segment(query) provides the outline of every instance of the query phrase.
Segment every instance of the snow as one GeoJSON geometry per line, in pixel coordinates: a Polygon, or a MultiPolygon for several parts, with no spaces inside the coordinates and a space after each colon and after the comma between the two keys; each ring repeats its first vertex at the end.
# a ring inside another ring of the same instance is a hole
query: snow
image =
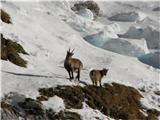
{"type": "MultiPolygon", "coordinates": [[[[43,87],[55,87],[58,85],[77,85],[78,83],[68,80],[68,75],[66,71],[63,67],[63,63],[67,51],[70,46],[71,49],[75,48],[75,53],[74,57],[78,58],[84,63],[84,70],[81,71],[81,80],[87,84],[91,85],[91,81],[88,75],[90,68],[100,69],[105,67],[109,69],[108,75],[102,80],[102,83],[110,83],[115,82],[131,86],[137,89],[145,86],[146,92],[142,94],[144,98],[142,100],[146,107],[160,109],[159,104],[159,96],[154,94],[154,90],[159,90],[159,69],[151,69],[151,67],[141,62],[135,57],[131,57],[115,53],[122,50],[117,48],[119,47],[118,43],[122,43],[129,44],[128,49],[133,46],[133,51],[138,48],[137,52],[143,49],[143,53],[147,53],[146,43],[144,39],[149,40],[154,39],[149,44],[157,45],[158,40],[158,31],[153,28],[144,23],[148,27],[143,29],[142,26],[134,28],[135,31],[132,31],[131,37],[136,35],[138,40],[127,38],[119,38],[116,34],[119,32],[127,32],[130,26],[140,25],[140,22],[135,23],[125,22],[115,22],[111,21],[110,23],[104,22],[100,22],[101,20],[94,21],[78,15],[69,9],[71,3],[66,1],[57,2],[53,1],[51,2],[26,2],[25,4],[22,2],[2,2],[2,8],[8,12],[11,16],[13,24],[6,24],[1,21],[2,31],[5,37],[18,41],[30,55],[21,55],[28,63],[27,68],[19,67],[7,61],[1,61],[2,71],[1,76],[2,74],[2,97],[10,92],[16,92],[35,99],[39,94],[38,89],[43,87]],[[97,40],[105,38],[102,45],[98,43],[101,48],[108,38],[110,43],[112,46],[115,40],[117,52],[110,51],[95,47],[83,39],[86,36],[99,33],[96,39],[97,40]],[[141,33],[141,27],[144,33],[142,41],[139,37],[139,30],[141,33]]],[[[147,9],[149,3],[134,3],[112,2],[103,3],[98,2],[104,13],[103,20],[107,19],[118,11],[122,13],[125,11],[136,10],[141,7],[143,12],[147,9]]],[[[91,109],[84,105],[85,109],[77,110],[84,118],[92,119],[98,114],[100,118],[104,119],[108,117],[100,113],[100,111],[91,109]],[[90,114],[87,114],[88,110],[90,114]]],[[[51,98],[45,103],[47,107],[54,106],[59,109],[64,109],[62,99],[56,97],[51,98]],[[55,105],[59,100],[60,104],[55,105]]],[[[145,14],[157,22],[157,14],[145,13],[145,14]]],[[[79,83],[81,87],[85,84],[79,83]]],[[[151,9],[154,8],[154,3],[151,9]]]]}
{"type": "Polygon", "coordinates": [[[105,120],[113,120],[113,119],[102,114],[100,111],[91,109],[84,101],[83,106],[83,108],[81,109],[72,109],[68,111],[76,112],[80,114],[82,119],[87,120],[98,120],[96,119],[105,120]]]}
{"type": "Polygon", "coordinates": [[[94,16],[91,10],[87,9],[82,9],[78,11],[77,14],[85,18],[92,20],[94,19],[94,16]]]}
{"type": "Polygon", "coordinates": [[[42,102],[45,107],[49,109],[50,108],[55,112],[60,112],[60,111],[65,109],[65,105],[64,104],[63,99],[57,96],[56,96],[49,98],[49,100],[48,101],[44,101],[42,102]],[[54,102],[53,103],[53,101],[54,101],[54,102]]]}
{"type": "Polygon", "coordinates": [[[157,30],[159,30],[159,22],[157,22],[154,20],[148,17],[146,17],[146,18],[140,21],[137,21],[137,24],[140,26],[142,26],[142,28],[147,28],[145,27],[149,26],[157,30]]]}

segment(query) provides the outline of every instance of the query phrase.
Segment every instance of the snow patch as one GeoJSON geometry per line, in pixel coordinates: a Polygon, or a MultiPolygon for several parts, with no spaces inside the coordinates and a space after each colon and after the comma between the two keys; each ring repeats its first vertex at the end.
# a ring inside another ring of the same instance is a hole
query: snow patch
{"type": "Polygon", "coordinates": [[[96,119],[105,120],[115,120],[113,119],[108,117],[103,114],[98,110],[95,109],[95,110],[91,108],[85,103],[83,103],[83,108],[81,109],[72,109],[68,111],[76,112],[82,116],[80,117],[84,120],[98,120],[96,119]]]}
{"type": "Polygon", "coordinates": [[[58,112],[65,109],[65,105],[64,104],[63,99],[57,96],[56,96],[49,98],[48,101],[42,101],[43,105],[47,108],[49,109],[50,108],[54,110],[54,112],[58,112]]]}
{"type": "Polygon", "coordinates": [[[157,30],[158,32],[159,28],[159,22],[157,22],[157,21],[152,19],[149,17],[145,17],[144,19],[136,22],[137,24],[137,26],[142,26],[142,28],[145,28],[150,26],[151,27],[157,30]]]}

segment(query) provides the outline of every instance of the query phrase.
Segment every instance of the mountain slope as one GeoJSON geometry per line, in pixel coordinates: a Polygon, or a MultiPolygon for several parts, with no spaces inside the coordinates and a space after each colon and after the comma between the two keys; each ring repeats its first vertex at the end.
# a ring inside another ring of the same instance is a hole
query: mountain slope
{"type": "Polygon", "coordinates": [[[13,39],[23,46],[29,54],[28,56],[24,55],[20,55],[28,62],[27,68],[22,68],[17,66],[13,64],[8,61],[2,61],[2,96],[11,92],[16,92],[35,99],[39,94],[38,89],[45,87],[55,87],[58,85],[77,85],[84,86],[84,84],[71,81],[68,80],[68,75],[66,71],[63,67],[63,62],[67,51],[70,47],[71,49],[75,48],[75,53],[74,57],[80,58],[84,65],[84,69],[81,73],[81,80],[90,86],[91,81],[88,75],[90,69],[93,68],[101,69],[102,68],[109,68],[109,72],[107,76],[103,79],[102,83],[110,83],[114,82],[123,84],[131,86],[137,89],[145,89],[145,93],[141,94],[145,97],[141,99],[142,103],[145,107],[160,109],[158,105],[159,105],[159,96],[153,93],[159,90],[158,70],[148,66],[140,62],[137,58],[120,55],[119,54],[98,48],[91,45],[83,39],[84,33],[74,29],[78,23],[79,27],[79,30],[84,30],[90,29],[90,31],[85,34],[90,34],[94,32],[99,32],[99,30],[103,30],[104,26],[102,23],[91,21],[77,15],[69,9],[70,7],[70,2],[54,2],[48,3],[42,2],[36,3],[10,2],[2,2],[2,8],[10,14],[13,24],[8,25],[1,21],[2,28],[2,32],[5,37],[13,39]],[[85,24],[87,24],[89,28],[85,28],[85,24]]]}

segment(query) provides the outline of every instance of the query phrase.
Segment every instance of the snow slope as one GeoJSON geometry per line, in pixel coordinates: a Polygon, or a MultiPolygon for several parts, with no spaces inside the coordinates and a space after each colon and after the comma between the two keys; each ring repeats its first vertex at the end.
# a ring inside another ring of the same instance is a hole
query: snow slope
{"type": "MultiPolygon", "coordinates": [[[[21,55],[24,59],[28,61],[28,68],[23,68],[19,67],[7,61],[1,61],[2,65],[2,97],[6,94],[10,92],[17,92],[23,94],[27,97],[36,98],[38,95],[38,88],[45,87],[55,87],[58,85],[78,85],[84,86],[84,84],[71,81],[68,80],[68,75],[66,71],[63,67],[63,62],[67,51],[69,47],[75,48],[75,53],[74,57],[78,57],[82,61],[84,65],[84,69],[81,74],[81,80],[87,84],[91,84],[88,74],[91,68],[95,68],[100,69],[105,67],[110,69],[109,70],[108,76],[103,79],[102,83],[110,83],[115,82],[120,83],[138,88],[144,88],[146,92],[143,94],[144,98],[142,100],[145,107],[160,109],[159,105],[160,101],[160,97],[153,92],[159,90],[159,70],[153,68],[140,62],[137,58],[122,55],[93,46],[83,39],[84,36],[89,35],[103,31],[106,25],[97,21],[89,20],[76,14],[70,10],[70,2],[62,1],[60,2],[26,2],[25,4],[22,2],[2,2],[2,8],[7,11],[10,15],[12,19],[13,24],[8,25],[0,21],[2,27],[2,31],[1,31],[4,35],[4,37],[13,39],[22,45],[29,54],[29,56],[25,55],[21,55]]],[[[85,120],[88,118],[93,119],[96,114],[92,114],[93,109],[89,108],[87,110],[91,112],[90,116],[85,115],[83,119],[85,120]]],[[[84,115],[86,109],[78,112],[82,116],[84,115]]],[[[97,112],[96,116],[101,116],[102,119],[106,117],[97,112]]],[[[45,102],[46,106],[51,103],[46,104],[45,102]]],[[[51,105],[55,105],[52,102],[51,105]]]]}

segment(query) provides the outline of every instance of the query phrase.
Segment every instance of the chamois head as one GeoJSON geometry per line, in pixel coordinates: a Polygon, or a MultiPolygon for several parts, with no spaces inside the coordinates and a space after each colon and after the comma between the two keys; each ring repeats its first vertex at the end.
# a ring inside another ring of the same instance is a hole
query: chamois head
{"type": "Polygon", "coordinates": [[[105,77],[109,69],[103,68],[102,72],[104,76],[105,74],[105,77]]]}
{"type": "Polygon", "coordinates": [[[67,57],[72,57],[74,55],[73,50],[74,52],[74,48],[71,52],[69,47],[69,50],[67,52],[67,57]]]}

